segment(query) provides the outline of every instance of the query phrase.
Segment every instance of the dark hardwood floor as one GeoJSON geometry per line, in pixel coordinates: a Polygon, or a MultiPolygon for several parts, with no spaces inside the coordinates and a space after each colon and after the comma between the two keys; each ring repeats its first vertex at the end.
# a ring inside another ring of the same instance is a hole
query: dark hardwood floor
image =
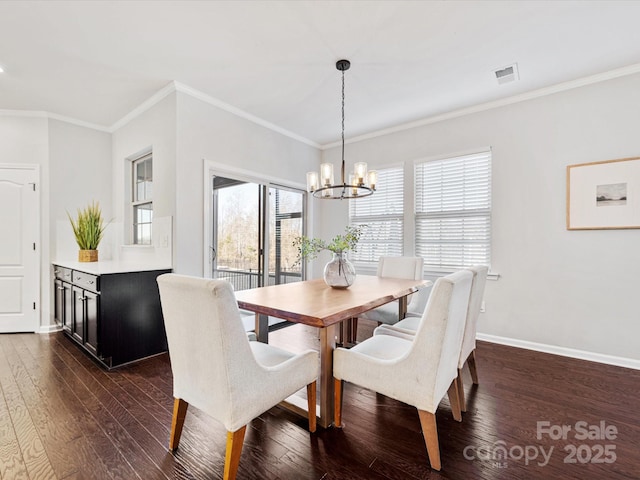
{"type": "MultiPolygon", "coordinates": [[[[480,385],[472,387],[467,371],[464,384],[469,407],[461,423],[453,421],[447,400],[442,401],[437,417],[443,469],[440,473],[430,470],[417,412],[411,407],[353,385],[345,386],[343,429],[320,429],[314,434],[308,433],[306,420],[277,406],[249,424],[240,463],[238,479],[328,480],[335,479],[399,480],[430,479],[640,479],[640,372],[487,343],[479,342],[477,356],[480,385]],[[565,424],[571,427],[564,437],[555,435],[565,424]],[[585,430],[598,438],[581,439],[585,430]]],[[[48,335],[26,334],[0,335],[0,479],[216,479],[222,477],[226,433],[221,425],[192,407],[188,412],[180,447],[174,456],[167,449],[172,410],[172,380],[168,355],[162,355],[106,373],[61,333],[48,335]]],[[[316,331],[298,324],[271,334],[271,343],[294,350],[318,345],[316,331]]],[[[371,335],[371,323],[360,321],[359,335],[371,335]]]]}

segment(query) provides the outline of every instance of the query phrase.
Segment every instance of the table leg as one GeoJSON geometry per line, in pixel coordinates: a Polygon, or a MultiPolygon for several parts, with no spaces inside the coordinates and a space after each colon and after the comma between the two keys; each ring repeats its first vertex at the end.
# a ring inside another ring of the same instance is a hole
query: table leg
{"type": "Polygon", "coordinates": [[[399,298],[399,320],[401,320],[405,318],[407,312],[408,300],[408,296],[404,296],[399,298]]]}
{"type": "Polygon", "coordinates": [[[320,414],[319,423],[322,427],[327,428],[333,423],[334,409],[334,392],[333,369],[333,352],[336,346],[337,323],[320,329],[320,414]]]}
{"type": "Polygon", "coordinates": [[[269,332],[268,327],[268,316],[263,314],[256,313],[255,318],[255,333],[258,341],[264,343],[268,343],[268,336],[269,332]]]}

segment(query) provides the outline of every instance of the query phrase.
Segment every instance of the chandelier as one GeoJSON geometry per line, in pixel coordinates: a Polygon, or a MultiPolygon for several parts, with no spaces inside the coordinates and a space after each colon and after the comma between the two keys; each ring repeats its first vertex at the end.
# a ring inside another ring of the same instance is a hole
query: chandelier
{"type": "Polygon", "coordinates": [[[367,165],[364,161],[355,163],[353,173],[349,174],[348,183],[345,180],[345,165],[344,150],[345,146],[344,133],[344,122],[345,88],[344,72],[350,68],[350,61],[342,59],[336,63],[336,68],[342,72],[342,147],[340,179],[340,183],[334,183],[334,177],[333,164],[329,163],[324,163],[320,165],[320,172],[307,172],[307,189],[314,197],[324,199],[352,199],[365,197],[373,194],[377,181],[377,171],[367,171],[367,165]]]}

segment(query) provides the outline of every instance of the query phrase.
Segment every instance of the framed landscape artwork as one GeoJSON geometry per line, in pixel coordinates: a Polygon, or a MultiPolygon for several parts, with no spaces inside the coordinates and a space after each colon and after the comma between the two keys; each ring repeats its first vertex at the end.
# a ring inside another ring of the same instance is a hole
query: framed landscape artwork
{"type": "Polygon", "coordinates": [[[566,218],[568,230],[610,229],[621,229],[640,228],[640,157],[571,165],[567,166],[567,214],[566,218]]]}

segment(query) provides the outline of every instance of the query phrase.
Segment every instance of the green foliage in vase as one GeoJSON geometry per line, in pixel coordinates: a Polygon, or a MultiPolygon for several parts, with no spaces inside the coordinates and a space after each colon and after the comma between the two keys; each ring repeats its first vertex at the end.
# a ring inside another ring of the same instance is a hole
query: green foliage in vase
{"type": "Polygon", "coordinates": [[[340,234],[334,237],[331,241],[327,242],[323,240],[304,236],[299,236],[294,239],[293,244],[298,250],[298,258],[296,263],[299,263],[301,259],[310,260],[314,259],[321,251],[326,250],[336,253],[343,253],[351,250],[355,251],[358,243],[367,225],[361,225],[359,226],[347,226],[344,234],[340,234]]]}
{"type": "Polygon", "coordinates": [[[102,239],[105,227],[101,213],[101,210],[98,202],[93,202],[83,210],[78,209],[77,219],[74,220],[68,212],[67,213],[78,245],[81,250],[96,250],[99,244],[102,239]]]}

